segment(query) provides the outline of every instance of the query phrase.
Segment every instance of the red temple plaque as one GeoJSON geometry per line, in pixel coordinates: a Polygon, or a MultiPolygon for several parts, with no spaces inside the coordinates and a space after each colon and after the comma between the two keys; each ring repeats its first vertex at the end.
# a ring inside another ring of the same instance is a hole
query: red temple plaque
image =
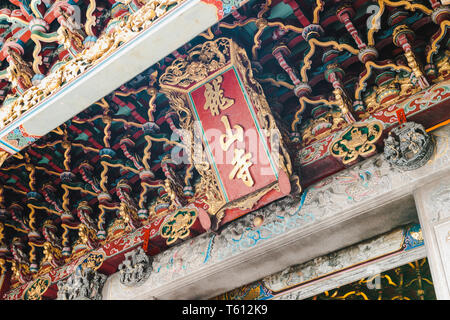
{"type": "Polygon", "coordinates": [[[169,99],[172,108],[176,110],[180,117],[180,125],[192,135],[191,159],[202,177],[199,189],[204,191],[204,201],[207,205],[207,211],[223,223],[234,219],[248,212],[286,195],[291,191],[290,179],[292,172],[290,160],[285,148],[283,141],[261,87],[253,78],[251,66],[245,52],[229,39],[221,38],[214,41],[206,42],[193,48],[186,58],[177,58],[161,77],[160,82],[162,90],[169,99]],[[199,158],[194,139],[201,140],[202,144],[199,158]]]}

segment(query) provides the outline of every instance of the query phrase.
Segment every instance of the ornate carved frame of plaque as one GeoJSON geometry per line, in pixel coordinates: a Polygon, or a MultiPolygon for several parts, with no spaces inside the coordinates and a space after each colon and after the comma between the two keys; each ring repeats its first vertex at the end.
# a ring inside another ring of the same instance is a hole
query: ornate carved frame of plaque
{"type": "Polygon", "coordinates": [[[207,211],[220,222],[227,211],[223,222],[234,219],[243,214],[245,210],[254,209],[291,193],[290,179],[294,178],[290,158],[261,86],[254,78],[250,62],[245,51],[229,38],[219,38],[198,45],[191,49],[185,57],[177,58],[159,79],[161,90],[168,98],[170,105],[178,114],[181,126],[185,131],[184,141],[191,141],[189,158],[201,176],[201,180],[196,189],[196,196],[204,198],[208,206],[207,211]],[[255,153],[247,150],[256,145],[261,148],[258,157],[264,160],[257,163],[249,162],[255,160],[255,153]],[[215,138],[219,137],[221,148],[211,147],[213,137],[208,133],[215,130],[217,134],[215,138]],[[253,129],[256,133],[252,142],[247,136],[243,139],[243,131],[246,135],[253,129]],[[223,156],[233,160],[222,163],[217,159],[223,156]],[[266,174],[261,174],[264,161],[267,161],[266,174]]]}

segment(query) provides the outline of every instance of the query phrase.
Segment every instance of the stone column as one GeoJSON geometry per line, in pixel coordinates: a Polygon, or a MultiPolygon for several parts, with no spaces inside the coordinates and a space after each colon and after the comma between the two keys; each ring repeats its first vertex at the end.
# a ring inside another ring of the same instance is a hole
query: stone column
{"type": "Polygon", "coordinates": [[[450,173],[447,173],[437,180],[429,184],[423,186],[415,191],[414,196],[417,208],[418,215],[422,229],[424,239],[429,263],[437,299],[441,299],[450,300],[450,173]]]}

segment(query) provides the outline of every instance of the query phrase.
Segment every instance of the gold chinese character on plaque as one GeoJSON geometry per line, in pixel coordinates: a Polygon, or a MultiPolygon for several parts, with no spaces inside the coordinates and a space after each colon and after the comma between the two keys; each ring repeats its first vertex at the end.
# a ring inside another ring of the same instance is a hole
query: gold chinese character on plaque
{"type": "Polygon", "coordinates": [[[235,166],[234,167],[229,176],[230,179],[234,179],[235,177],[242,180],[246,186],[250,187],[253,186],[254,182],[249,170],[249,167],[254,164],[250,160],[252,156],[250,152],[244,155],[245,150],[241,149],[234,149],[234,156],[231,164],[235,166]]]}
{"type": "Polygon", "coordinates": [[[220,114],[220,110],[224,110],[228,108],[234,104],[234,99],[230,98],[224,96],[224,92],[221,86],[223,80],[223,76],[218,76],[210,82],[205,84],[205,90],[204,94],[206,101],[204,105],[204,110],[210,109],[212,115],[215,116],[220,114]]]}
{"type": "Polygon", "coordinates": [[[233,128],[236,132],[234,134],[233,131],[231,127],[227,116],[223,116],[222,115],[221,120],[225,127],[225,134],[222,134],[220,138],[220,142],[221,148],[225,151],[229,150],[230,145],[234,143],[236,141],[242,142],[243,140],[243,129],[242,127],[238,125],[234,125],[233,128]]]}

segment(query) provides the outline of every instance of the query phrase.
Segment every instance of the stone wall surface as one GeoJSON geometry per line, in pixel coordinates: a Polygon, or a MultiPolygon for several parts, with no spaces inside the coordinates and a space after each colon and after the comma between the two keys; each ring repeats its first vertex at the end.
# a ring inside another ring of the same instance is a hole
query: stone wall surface
{"type": "Polygon", "coordinates": [[[447,174],[434,181],[423,186],[415,191],[415,199],[417,206],[419,219],[424,231],[424,237],[427,244],[427,255],[429,260],[431,273],[434,280],[436,296],[439,299],[450,300],[450,174],[447,174]]]}

